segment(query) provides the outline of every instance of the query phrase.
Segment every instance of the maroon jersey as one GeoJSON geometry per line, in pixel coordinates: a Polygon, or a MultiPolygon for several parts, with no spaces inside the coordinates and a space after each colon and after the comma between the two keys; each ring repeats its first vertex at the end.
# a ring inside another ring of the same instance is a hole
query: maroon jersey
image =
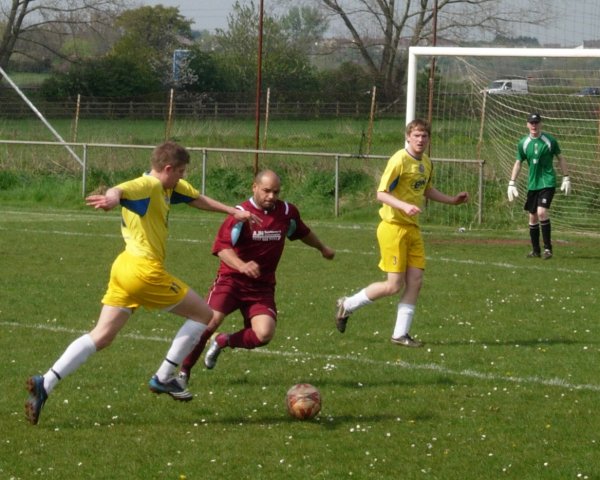
{"type": "Polygon", "coordinates": [[[249,222],[237,222],[234,217],[228,216],[219,229],[211,252],[215,255],[223,249],[233,249],[243,262],[254,261],[260,266],[261,276],[257,279],[251,279],[221,261],[217,275],[227,275],[245,279],[251,282],[262,282],[275,285],[275,272],[283,251],[286,239],[295,240],[303,238],[310,233],[310,229],[305,225],[300,216],[298,209],[293,205],[283,201],[277,201],[273,210],[267,211],[259,208],[255,205],[253,197],[236,207],[242,210],[253,213],[262,219],[262,224],[250,226],[249,222]]]}

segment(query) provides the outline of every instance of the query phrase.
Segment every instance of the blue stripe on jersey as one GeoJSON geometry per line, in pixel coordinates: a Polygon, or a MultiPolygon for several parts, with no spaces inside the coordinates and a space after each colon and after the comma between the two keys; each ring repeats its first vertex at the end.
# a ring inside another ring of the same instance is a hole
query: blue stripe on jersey
{"type": "Polygon", "coordinates": [[[140,216],[144,216],[149,208],[150,198],[142,198],[144,199],[133,200],[121,199],[120,202],[121,206],[127,209],[140,216]]]}
{"type": "Polygon", "coordinates": [[[231,234],[231,240],[232,246],[235,246],[240,237],[243,226],[243,222],[238,222],[232,227],[231,234]]]}
{"type": "Polygon", "coordinates": [[[293,219],[291,219],[290,222],[287,232],[286,236],[290,239],[295,232],[297,227],[296,221],[293,219]]]}
{"type": "Polygon", "coordinates": [[[170,203],[172,204],[189,203],[195,199],[195,198],[173,191],[173,192],[170,199],[170,203]]]}
{"type": "Polygon", "coordinates": [[[391,182],[388,193],[393,191],[396,187],[398,184],[400,177],[398,176],[391,182]]]}

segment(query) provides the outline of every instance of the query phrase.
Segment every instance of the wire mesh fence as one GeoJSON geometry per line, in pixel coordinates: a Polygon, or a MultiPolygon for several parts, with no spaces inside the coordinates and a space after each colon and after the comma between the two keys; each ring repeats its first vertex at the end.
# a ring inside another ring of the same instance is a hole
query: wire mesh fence
{"type": "MultiPolygon", "coordinates": [[[[236,169],[252,172],[256,159],[260,155],[260,168],[271,168],[293,176],[317,196],[330,199],[329,210],[336,216],[347,214],[356,208],[358,204],[370,203],[375,207],[375,192],[379,178],[388,160],[388,156],[376,155],[363,156],[339,153],[219,148],[218,148],[187,147],[194,158],[194,166],[189,173],[204,194],[219,195],[218,191],[211,191],[207,184],[207,178],[212,171],[219,174],[236,169]],[[359,195],[354,187],[360,179],[362,187],[359,195]]],[[[146,168],[150,152],[154,149],[155,145],[134,145],[0,140],[4,158],[10,158],[13,165],[19,165],[21,169],[54,170],[81,178],[81,196],[103,183],[111,183],[110,170],[142,171],[146,168]],[[64,150],[67,146],[79,155],[77,159],[64,150]]],[[[429,203],[424,214],[425,220],[433,224],[469,226],[479,225],[485,217],[484,192],[484,160],[433,159],[436,170],[436,184],[441,190],[450,189],[454,192],[465,190],[470,191],[473,200],[462,209],[449,209],[434,202],[429,203]]],[[[288,192],[301,189],[291,185],[288,192]]],[[[240,183],[235,176],[234,183],[240,183]]],[[[222,188],[231,188],[224,184],[222,188]]],[[[247,188],[244,184],[244,195],[247,188]]]]}

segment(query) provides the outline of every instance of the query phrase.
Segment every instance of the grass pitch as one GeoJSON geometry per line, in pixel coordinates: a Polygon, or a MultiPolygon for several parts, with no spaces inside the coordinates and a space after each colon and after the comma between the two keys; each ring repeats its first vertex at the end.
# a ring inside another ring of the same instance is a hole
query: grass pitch
{"type": "MultiPolygon", "coordinates": [[[[600,339],[598,323],[599,260],[597,239],[555,232],[555,257],[548,261],[527,258],[527,232],[457,231],[423,226],[429,262],[412,332],[426,347],[412,350],[390,344],[395,299],[383,300],[354,313],[343,336],[334,329],[334,300],[380,278],[374,223],[309,222],[321,238],[338,251],[331,263],[300,242],[288,243],[278,274],[279,326],[272,344],[254,351],[226,350],[212,372],[197,365],[190,386],[195,399],[186,405],[149,392],[147,385],[182,321],[172,315],[142,310],[136,313],[111,347],[91,357],[84,366],[61,382],[49,398],[38,426],[30,426],[24,418],[25,380],[29,375],[46,371],[72,340],[95,325],[111,262],[123,246],[116,212],[0,208],[0,252],[3,265],[0,288],[1,409],[0,478],[152,478],[163,479],[230,478],[483,479],[498,478],[531,479],[600,478],[600,423],[597,412],[600,390],[597,368],[600,339]],[[286,414],[284,397],[288,387],[299,382],[309,382],[320,388],[324,408],[315,421],[297,421],[286,414]]],[[[168,268],[204,294],[216,271],[217,261],[208,251],[222,216],[179,208],[172,211],[168,268]]],[[[240,328],[240,316],[232,315],[223,326],[228,330],[240,328]]]]}

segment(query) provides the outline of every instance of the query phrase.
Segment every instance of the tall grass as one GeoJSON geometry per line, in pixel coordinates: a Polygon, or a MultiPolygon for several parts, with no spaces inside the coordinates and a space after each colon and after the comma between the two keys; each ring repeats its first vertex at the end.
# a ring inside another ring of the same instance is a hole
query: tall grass
{"type": "MultiPolygon", "coordinates": [[[[368,121],[352,119],[324,120],[274,120],[261,126],[259,139],[261,147],[276,149],[283,147],[287,150],[317,151],[366,154],[368,121]]],[[[51,122],[54,129],[67,141],[74,141],[76,132],[76,140],[80,142],[154,145],[166,139],[167,129],[166,121],[120,119],[114,120],[82,119],[78,122],[76,131],[74,121],[66,119],[53,119],[51,122]]],[[[171,138],[189,147],[211,147],[254,148],[255,140],[255,125],[253,121],[243,120],[223,120],[206,119],[197,121],[187,120],[179,120],[174,122],[170,132],[171,138]]],[[[42,140],[51,141],[54,137],[37,118],[15,120],[4,118],[0,120],[0,139],[42,140]]],[[[404,145],[404,123],[400,120],[377,120],[377,127],[373,132],[371,153],[388,155],[404,145]]]]}
{"type": "MultiPolygon", "coordinates": [[[[212,152],[208,155],[207,194],[229,203],[237,202],[250,183],[255,165],[272,168],[285,177],[286,198],[304,204],[307,214],[313,218],[332,218],[335,210],[335,193],[334,158],[319,156],[318,152],[351,155],[340,163],[340,213],[347,218],[361,220],[372,218],[379,206],[375,200],[375,191],[387,158],[404,145],[404,126],[401,120],[383,119],[375,121],[372,138],[368,138],[368,121],[356,119],[319,119],[298,121],[276,120],[262,125],[260,147],[287,152],[307,152],[312,155],[299,157],[292,154],[277,155],[223,152],[212,152]]],[[[19,205],[24,202],[82,209],[82,168],[61,146],[0,144],[0,201],[19,205]]],[[[81,143],[144,146],[149,148],[113,148],[106,146],[92,146],[87,149],[86,193],[137,175],[147,169],[151,147],[165,140],[166,122],[139,120],[83,120],[78,124],[76,140],[81,143]]],[[[478,172],[476,166],[437,163],[434,186],[450,195],[466,189],[472,196],[471,204],[453,209],[430,202],[425,218],[429,223],[467,227],[479,224],[478,208],[482,207],[484,226],[496,228],[511,228],[526,222],[521,203],[507,204],[505,190],[506,176],[496,159],[486,157],[481,207],[478,196],[478,172]]],[[[233,120],[174,121],[169,138],[193,148],[221,148],[254,149],[254,127],[253,121],[233,120]]],[[[466,126],[461,122],[435,121],[430,155],[435,158],[477,158],[477,136],[464,133],[466,126]]],[[[38,119],[0,119],[0,139],[49,141],[54,139],[38,119]]],[[[574,195],[553,204],[554,219],[563,225],[589,230],[594,218],[592,204],[582,203],[581,209],[589,209],[591,215],[584,215],[579,226],[571,214],[571,208],[584,201],[582,195],[574,195]]],[[[200,185],[202,152],[195,150],[189,172],[190,178],[200,185]]],[[[52,125],[67,141],[75,136],[71,120],[55,120],[52,125]]],[[[83,159],[83,148],[78,146],[75,150],[83,159]]]]}

